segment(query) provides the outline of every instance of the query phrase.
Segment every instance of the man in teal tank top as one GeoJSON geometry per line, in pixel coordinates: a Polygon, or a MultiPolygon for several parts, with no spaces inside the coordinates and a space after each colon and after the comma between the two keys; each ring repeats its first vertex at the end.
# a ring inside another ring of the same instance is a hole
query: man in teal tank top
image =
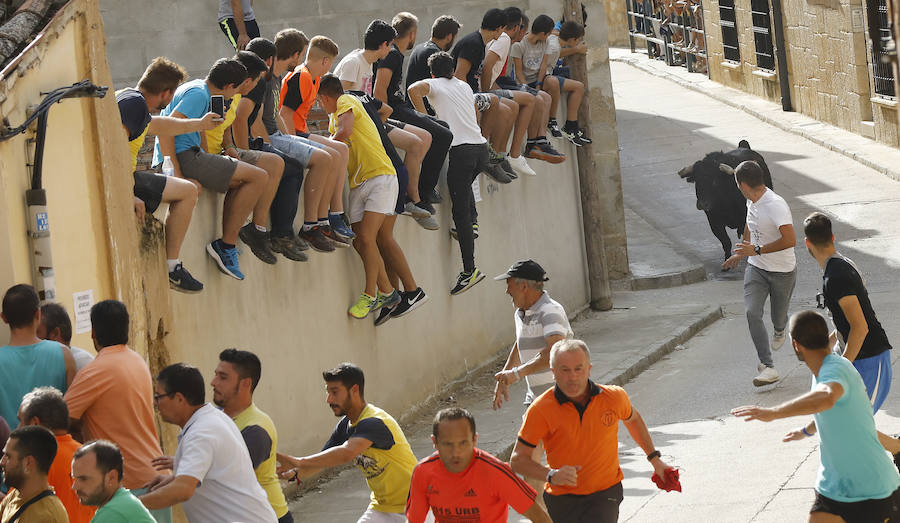
{"type": "Polygon", "coordinates": [[[68,348],[54,341],[40,340],[36,334],[40,321],[40,301],[34,287],[24,284],[18,284],[8,289],[4,295],[2,303],[2,320],[10,327],[10,339],[7,345],[0,347],[0,414],[14,430],[18,424],[17,414],[21,400],[25,394],[37,387],[51,386],[65,393],[76,372],[75,362],[68,348]]]}
{"type": "MultiPolygon", "coordinates": [[[[810,392],[776,407],[766,408],[755,406],[739,407],[731,411],[735,416],[766,421],[788,417],[812,414],[820,440],[820,463],[815,487],[816,497],[810,512],[810,521],[833,521],[836,515],[846,521],[896,521],[900,513],[898,509],[900,474],[878,440],[871,405],[862,379],[850,361],[830,351],[828,327],[824,317],[814,311],[802,311],[792,317],[790,325],[791,340],[798,359],[805,362],[814,375],[810,392]]],[[[806,425],[785,435],[783,441],[787,442],[805,438],[812,435],[806,425]]]]}

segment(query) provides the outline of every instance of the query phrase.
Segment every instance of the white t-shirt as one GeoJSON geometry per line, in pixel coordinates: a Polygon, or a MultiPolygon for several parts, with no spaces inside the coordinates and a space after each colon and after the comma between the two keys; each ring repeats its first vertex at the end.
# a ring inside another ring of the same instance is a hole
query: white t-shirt
{"type": "MultiPolygon", "coordinates": [[[[228,18],[232,18],[234,17],[231,0],[219,0],[218,23],[228,18]]],[[[245,21],[256,20],[252,9],[252,4],[251,0],[242,0],[242,5],[243,18],[245,21]]]]}
{"type": "Polygon", "coordinates": [[[430,89],[427,98],[438,118],[444,121],[448,124],[453,135],[451,146],[466,144],[480,144],[486,142],[480,130],[476,119],[474,93],[468,83],[454,77],[449,79],[445,78],[436,78],[421,80],[428,83],[430,89]]]}
{"type": "MultiPolygon", "coordinates": [[[[519,42],[513,44],[509,55],[514,58],[521,58],[523,65],[523,73],[528,84],[537,81],[537,76],[539,67],[544,55],[550,53],[548,41],[546,40],[533,44],[528,41],[528,35],[519,42]]],[[[548,63],[545,72],[552,70],[552,64],[548,63]]]]}
{"type": "Polygon", "coordinates": [[[486,53],[494,52],[499,58],[496,63],[495,63],[491,72],[491,81],[489,87],[493,85],[496,80],[500,75],[509,56],[510,49],[512,44],[509,35],[503,32],[498,38],[490,41],[486,47],[486,53]]]}
{"type": "Polygon", "coordinates": [[[366,61],[364,54],[364,49],[357,49],[345,55],[335,69],[334,74],[343,82],[348,82],[352,84],[349,90],[355,90],[364,92],[365,94],[372,95],[374,79],[373,72],[373,64],[366,61]]]}
{"type": "MultiPolygon", "coordinates": [[[[757,202],[747,201],[747,224],[750,234],[750,244],[762,246],[777,240],[781,237],[780,227],[784,225],[792,225],[792,214],[785,200],[770,189],[766,189],[763,195],[757,202]]],[[[766,271],[775,272],[792,272],[797,264],[793,247],[776,252],[757,255],[748,257],[748,263],[766,271]]]]}
{"type": "Polygon", "coordinates": [[[246,445],[234,422],[225,414],[207,403],[191,416],[178,436],[179,442],[174,461],[174,476],[186,475],[201,481],[192,497],[181,504],[190,522],[194,523],[249,522],[262,522],[277,523],[277,519],[264,491],[257,480],[246,445]]]}
{"type": "Polygon", "coordinates": [[[95,355],[83,349],[73,346],[68,346],[75,362],[77,370],[79,371],[85,366],[94,360],[95,355]]]}

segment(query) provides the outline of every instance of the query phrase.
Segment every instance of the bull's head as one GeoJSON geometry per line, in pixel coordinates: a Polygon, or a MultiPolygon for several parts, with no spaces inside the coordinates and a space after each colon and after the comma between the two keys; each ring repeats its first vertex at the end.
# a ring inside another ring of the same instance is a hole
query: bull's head
{"type": "Polygon", "coordinates": [[[734,184],[734,169],[729,165],[705,158],[687,167],[683,168],[678,172],[679,177],[690,183],[695,183],[696,203],[697,209],[707,212],[711,210],[717,193],[726,184],[734,184]]]}

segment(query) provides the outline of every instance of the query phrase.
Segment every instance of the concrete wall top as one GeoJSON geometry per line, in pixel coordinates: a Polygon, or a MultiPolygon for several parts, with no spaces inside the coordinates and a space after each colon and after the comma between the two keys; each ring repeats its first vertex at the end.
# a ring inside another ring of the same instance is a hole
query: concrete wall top
{"type": "MultiPolygon", "coordinates": [[[[204,77],[212,63],[219,57],[231,55],[233,51],[217,24],[217,2],[190,2],[175,0],[156,0],[152,2],[133,0],[99,0],[108,38],[108,56],[116,88],[135,84],[146,66],[156,56],[165,56],[184,66],[192,77],[204,77]]],[[[281,28],[296,27],[311,37],[320,33],[334,39],[340,48],[340,56],[361,46],[365,28],[375,17],[389,21],[399,11],[410,11],[419,18],[418,43],[429,39],[431,25],[438,16],[448,14],[455,16],[463,25],[460,36],[478,29],[484,12],[491,7],[519,6],[533,19],[540,14],[547,14],[558,20],[562,15],[562,2],[551,0],[500,1],[464,0],[450,4],[433,0],[387,0],[383,1],[335,0],[254,0],[254,11],[263,37],[272,38],[281,28]]]]}

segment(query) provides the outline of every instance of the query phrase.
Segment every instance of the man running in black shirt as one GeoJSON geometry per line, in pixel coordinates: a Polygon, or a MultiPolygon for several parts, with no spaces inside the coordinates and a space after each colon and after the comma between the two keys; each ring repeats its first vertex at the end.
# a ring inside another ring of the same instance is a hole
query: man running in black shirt
{"type": "MultiPolygon", "coordinates": [[[[851,361],[862,378],[875,412],[881,407],[891,387],[892,375],[890,352],[891,346],[871,304],[866,287],[856,265],[835,250],[831,220],[822,212],[813,212],[804,221],[805,242],[810,253],[823,269],[823,293],[817,297],[820,308],[828,307],[837,331],[830,334],[831,347],[839,342],[844,346],[843,357],[851,361]]],[[[879,432],[878,437],[883,447],[894,455],[896,464],[900,450],[900,440],[879,432]]],[[[815,424],[811,423],[806,429],[810,432],[815,431],[815,424]]]]}
{"type": "Polygon", "coordinates": [[[407,101],[405,92],[401,86],[403,71],[404,52],[412,48],[416,40],[418,19],[409,12],[400,12],[393,18],[391,24],[397,35],[387,56],[374,64],[375,78],[373,93],[374,97],[389,105],[393,111],[390,116],[399,121],[427,130],[432,138],[431,146],[423,161],[419,182],[419,194],[422,200],[428,203],[440,203],[441,199],[435,190],[440,172],[449,150],[452,139],[452,134],[446,124],[435,118],[418,112],[407,101]]]}

